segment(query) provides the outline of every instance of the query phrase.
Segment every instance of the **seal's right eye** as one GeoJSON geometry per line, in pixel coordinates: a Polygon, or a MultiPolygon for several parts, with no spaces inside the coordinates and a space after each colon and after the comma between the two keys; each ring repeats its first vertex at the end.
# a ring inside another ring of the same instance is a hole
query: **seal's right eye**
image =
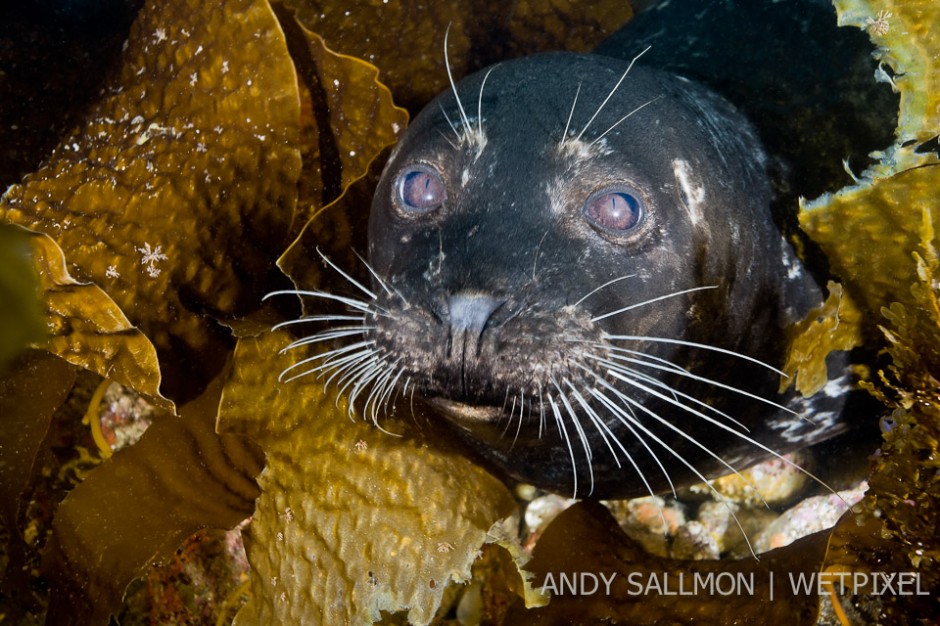
{"type": "Polygon", "coordinates": [[[397,181],[397,197],[399,204],[406,213],[417,214],[427,213],[440,207],[447,198],[447,194],[443,179],[437,172],[426,166],[414,165],[403,170],[399,175],[397,181]]]}
{"type": "Polygon", "coordinates": [[[585,204],[582,213],[595,228],[613,235],[625,235],[632,231],[642,222],[644,215],[644,205],[639,194],[629,187],[617,187],[610,189],[605,189],[592,195],[585,204]]]}

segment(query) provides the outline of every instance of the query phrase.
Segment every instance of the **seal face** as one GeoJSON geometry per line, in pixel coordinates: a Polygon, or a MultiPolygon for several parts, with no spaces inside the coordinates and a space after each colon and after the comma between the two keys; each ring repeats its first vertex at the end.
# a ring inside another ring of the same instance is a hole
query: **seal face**
{"type": "Polygon", "coordinates": [[[356,396],[368,384],[373,411],[397,389],[422,397],[485,457],[515,478],[566,494],[620,497],[654,493],[704,479],[824,436],[833,428],[834,412],[813,423],[788,411],[777,391],[784,348],[782,330],[819,300],[818,291],[772,223],[764,153],[749,123],[719,96],[686,79],[601,56],[552,53],[504,63],[463,80],[420,112],[390,158],[375,194],[369,226],[369,263],[373,274],[372,301],[357,306],[364,314],[363,340],[326,360],[356,396]]]}

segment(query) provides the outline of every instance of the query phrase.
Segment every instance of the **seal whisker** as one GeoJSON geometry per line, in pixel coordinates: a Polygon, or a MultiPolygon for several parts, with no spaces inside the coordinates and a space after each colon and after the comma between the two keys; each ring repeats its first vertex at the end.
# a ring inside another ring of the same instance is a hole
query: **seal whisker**
{"type": "MultiPolygon", "coordinates": [[[[371,414],[371,420],[375,425],[377,422],[377,417],[375,402],[377,396],[380,392],[380,382],[384,380],[389,371],[386,363],[381,359],[375,363],[375,369],[378,373],[378,380],[369,386],[369,391],[363,404],[362,413],[362,417],[366,420],[371,414]]],[[[355,417],[352,403],[350,403],[347,411],[348,417],[355,417]]]]}
{"type": "Polygon", "coordinates": [[[485,74],[480,87],[478,98],[477,120],[478,126],[478,134],[481,138],[484,137],[483,126],[482,105],[483,93],[487,80],[494,69],[500,65],[496,64],[491,67],[485,74]]]}
{"type": "Polygon", "coordinates": [[[316,322],[343,321],[356,321],[365,322],[365,316],[345,315],[309,315],[294,319],[281,322],[273,326],[270,330],[275,331],[281,328],[305,323],[316,322]]]}
{"type": "Polygon", "coordinates": [[[388,296],[397,295],[405,304],[409,304],[404,297],[399,290],[395,289],[394,293],[392,288],[375,270],[367,260],[357,252],[354,251],[355,256],[357,257],[370,274],[378,283],[386,293],[388,296]]]}
{"type": "Polygon", "coordinates": [[[594,409],[590,407],[582,395],[567,378],[564,381],[571,391],[574,398],[584,411],[599,433],[603,441],[607,446],[618,468],[622,467],[618,457],[608,437],[608,434],[624,454],[626,456],[630,455],[616,436],[600,418],[594,409]]]}
{"type": "Polygon", "coordinates": [[[267,293],[262,299],[265,300],[271,297],[279,295],[293,295],[320,298],[339,302],[368,314],[387,316],[387,313],[373,306],[372,303],[357,299],[333,294],[327,292],[315,290],[279,290],[267,293]]]}
{"type": "Polygon", "coordinates": [[[572,306],[577,307],[590,297],[603,289],[620,281],[636,277],[638,274],[628,274],[611,280],[593,289],[572,305],[572,306]]]}
{"type": "Polygon", "coordinates": [[[596,144],[621,123],[633,115],[649,105],[654,103],[664,96],[658,96],[638,106],[622,117],[601,134],[592,141],[589,145],[592,146],[596,144]]]}
{"type": "MultiPolygon", "coordinates": [[[[361,377],[371,370],[375,364],[379,362],[382,358],[378,349],[368,354],[361,355],[361,357],[353,362],[343,365],[342,370],[344,370],[337,380],[338,389],[337,396],[343,396],[346,390],[352,385],[357,384],[361,377]]],[[[340,372],[338,371],[330,377],[329,381],[340,372]]]]}
{"type": "Polygon", "coordinates": [[[282,371],[278,381],[287,382],[282,380],[286,373],[303,366],[321,359],[326,359],[327,363],[305,373],[310,373],[317,371],[325,366],[328,367],[328,364],[333,357],[348,353],[375,344],[370,340],[359,342],[305,358],[289,366],[282,371]]]}
{"type": "MultiPolygon", "coordinates": [[[[696,416],[717,427],[732,433],[743,440],[759,447],[762,446],[752,438],[736,430],[693,408],[671,399],[667,396],[656,391],[640,382],[608,369],[610,375],[630,385],[696,416]]],[[[763,503],[769,507],[757,488],[752,482],[742,476],[738,470],[727,462],[719,455],[693,437],[658,414],[644,407],[644,411],[651,415],[655,415],[654,419],[667,427],[708,454],[753,488],[763,503]]],[[[782,458],[777,452],[765,447],[763,449],[777,457],[782,458]]],[[[630,399],[631,404],[636,400],[630,399]]]]}
{"type": "MultiPolygon", "coordinates": [[[[525,397],[524,392],[520,389],[520,413],[516,431],[510,450],[514,447],[520,435],[523,422],[523,409],[525,405],[525,397]]],[[[530,408],[530,416],[531,414],[531,406],[530,408]]]]}
{"type": "MultiPolygon", "coordinates": [[[[387,364],[384,355],[373,361],[367,369],[362,371],[355,383],[351,386],[348,399],[350,410],[352,409],[356,399],[366,386],[375,381],[385,373],[387,364]]],[[[367,414],[367,406],[364,407],[363,416],[367,414]]],[[[371,391],[376,390],[373,384],[371,391]]]]}
{"type": "Polygon", "coordinates": [[[450,145],[452,149],[456,151],[459,150],[458,145],[451,141],[444,131],[438,129],[437,131],[441,138],[450,145]]]}
{"type": "Polygon", "coordinates": [[[376,300],[376,294],[371,291],[334,263],[316,246],[316,251],[323,260],[325,262],[333,269],[361,291],[367,295],[368,295],[371,300],[376,300]]]}
{"type": "Polygon", "coordinates": [[[624,312],[650,304],[667,299],[691,293],[707,290],[714,289],[718,287],[717,285],[707,285],[678,291],[646,300],[617,310],[593,317],[590,322],[595,323],[599,321],[624,312]]]}
{"type": "Polygon", "coordinates": [[[403,357],[400,357],[391,363],[383,362],[384,373],[379,377],[373,385],[363,411],[364,416],[368,414],[374,424],[378,424],[378,414],[379,410],[387,405],[388,396],[392,393],[395,385],[404,371],[398,367],[403,357]],[[371,402],[371,411],[369,408],[371,402]]]}
{"type": "MultiPolygon", "coordinates": [[[[459,143],[462,136],[446,112],[443,106],[443,103],[439,102],[439,107],[446,121],[454,133],[459,143]]],[[[457,145],[447,140],[450,145],[456,150],[459,149],[457,145]]],[[[443,137],[444,136],[443,132],[439,131],[443,137]]]]}
{"type": "Polygon", "coordinates": [[[449,32],[451,25],[449,23],[444,36],[444,53],[445,65],[449,83],[457,104],[461,119],[462,126],[465,133],[465,137],[469,138],[472,133],[469,119],[461,102],[452,73],[451,67],[449,62],[448,45],[449,32]]]}
{"type": "MultiPolygon", "coordinates": [[[[590,482],[590,487],[588,491],[588,496],[593,495],[594,485],[593,457],[589,441],[573,407],[557,381],[553,377],[551,381],[553,385],[559,393],[559,398],[564,406],[581,441],[585,454],[588,467],[590,482]]],[[[563,382],[567,382],[566,378],[563,382]]]]}
{"type": "Polygon", "coordinates": [[[281,354],[293,349],[307,345],[331,340],[363,334],[369,330],[374,330],[373,326],[359,326],[355,327],[341,327],[328,330],[296,340],[292,342],[280,350],[281,354]]]}
{"type": "Polygon", "coordinates": [[[560,142],[558,143],[563,143],[567,137],[570,127],[570,125],[583,82],[582,80],[578,85],[567,120],[565,128],[560,142]]]}
{"type": "MultiPolygon", "coordinates": [[[[314,367],[304,370],[303,374],[294,376],[285,380],[286,383],[299,377],[319,372],[321,376],[335,369],[337,373],[354,366],[362,360],[369,358],[372,354],[377,354],[380,350],[373,348],[365,348],[336,359],[338,355],[314,367]]],[[[324,388],[332,381],[333,374],[324,384],[324,388]]]]}
{"type": "Polygon", "coordinates": [[[398,358],[392,365],[396,370],[396,375],[391,381],[383,398],[380,399],[382,406],[387,408],[391,404],[394,411],[396,401],[402,388],[397,384],[406,370],[400,366],[402,358],[398,358]]]}
{"type": "Polygon", "coordinates": [[[377,373],[371,384],[369,392],[363,405],[362,415],[365,418],[370,416],[373,423],[378,423],[378,409],[380,405],[379,400],[384,393],[387,385],[395,373],[395,363],[389,363],[383,356],[376,364],[377,373]]]}
{"type": "MultiPolygon", "coordinates": [[[[356,363],[363,359],[379,354],[381,350],[377,348],[365,348],[365,345],[375,345],[373,344],[364,344],[363,349],[353,353],[340,357],[338,352],[323,362],[323,363],[308,371],[308,373],[321,372],[325,374],[335,369],[339,372],[354,367],[356,363]]],[[[329,377],[325,384],[329,384],[335,374],[329,377]]]]}
{"type": "Polygon", "coordinates": [[[668,371],[689,379],[694,380],[744,396],[763,403],[798,417],[812,424],[812,420],[802,415],[798,412],[786,406],[736,387],[720,382],[710,378],[697,375],[686,370],[682,370],[677,368],[660,366],[656,364],[614,354],[610,354],[611,358],[662,371],[668,371]]]}
{"type": "MultiPolygon", "coordinates": [[[[636,381],[612,371],[608,370],[611,375],[669,403],[673,404],[690,413],[756,447],[802,473],[832,493],[837,494],[831,487],[819,478],[798,464],[753,438],[718,421],[710,416],[685,405],[676,402],[648,387],[636,381]]],[[[659,421],[688,440],[693,442],[731,470],[754,489],[760,499],[766,504],[758,489],[751,482],[744,478],[730,465],[692,437],[684,433],[681,429],[660,417],[659,421]]]]}
{"type": "Polygon", "coordinates": [[[538,261],[542,244],[550,232],[550,229],[546,230],[535,249],[533,265],[532,278],[533,282],[536,280],[537,270],[538,261]]]}
{"type": "MultiPolygon", "coordinates": [[[[507,422],[500,436],[504,438],[512,423],[512,418],[513,418],[516,406],[516,397],[517,396],[513,395],[512,404],[511,403],[509,414],[507,418],[507,422]]],[[[503,405],[503,413],[505,413],[505,406],[508,401],[510,389],[507,386],[506,399],[503,405]]],[[[512,446],[509,447],[512,449],[512,446]]],[[[520,413],[521,416],[521,410],[520,413]]]]}
{"type": "Polygon", "coordinates": [[[689,370],[678,365],[666,359],[645,353],[641,351],[633,350],[619,346],[614,346],[609,344],[598,342],[587,342],[589,344],[602,349],[607,352],[613,352],[618,353],[631,354],[640,359],[647,359],[665,365],[664,370],[678,373],[689,373],[689,370]]]}
{"type": "Polygon", "coordinates": [[[606,105],[620,86],[633,67],[636,61],[646,53],[652,46],[648,46],[633,58],[624,72],[613,88],[602,102],[595,112],[588,121],[574,140],[580,140],[591,124],[601,111],[606,105]]]}
{"type": "MultiPolygon", "coordinates": [[[[589,392],[605,406],[613,410],[614,414],[629,430],[635,439],[639,441],[650,454],[654,460],[663,472],[672,490],[674,498],[676,493],[668,474],[661,463],[642,437],[639,437],[631,425],[617,415],[623,409],[617,407],[606,395],[592,388],[589,392]]],[[[642,471],[631,455],[625,450],[618,440],[618,444],[624,452],[625,457],[631,465],[651,497],[655,497],[655,492],[642,471]]],[[[668,526],[662,506],[657,505],[665,533],[668,526]]]]}
{"type": "MultiPolygon", "coordinates": [[[[291,369],[320,359],[325,359],[329,360],[331,356],[336,355],[343,354],[348,352],[373,343],[370,339],[352,344],[343,346],[327,351],[315,354],[300,361],[290,366],[291,369]]],[[[279,354],[285,354],[291,347],[285,347],[279,351],[279,354]]]]}
{"type": "MultiPolygon", "coordinates": [[[[625,375],[636,377],[645,382],[667,391],[673,394],[674,399],[683,398],[714,412],[718,415],[741,427],[746,433],[751,431],[745,425],[730,415],[688,394],[679,391],[673,388],[669,385],[653,377],[648,376],[632,368],[622,366],[612,361],[602,358],[597,358],[598,362],[612,369],[619,371],[625,375]]],[[[589,358],[593,358],[593,355],[585,355],[589,358]]],[[[629,360],[633,362],[636,360],[629,360]]]]}
{"type": "Polygon", "coordinates": [[[538,385],[539,407],[539,422],[538,439],[541,439],[545,428],[545,409],[542,392],[542,387],[540,382],[538,385]]]}
{"type": "MultiPolygon", "coordinates": [[[[618,421],[626,427],[634,438],[643,446],[663,474],[671,490],[673,497],[678,497],[675,487],[668,472],[656,453],[652,449],[647,442],[636,429],[634,425],[639,423],[631,406],[619,406],[604,393],[596,389],[591,389],[590,393],[614,414],[618,421]]],[[[655,495],[655,491],[651,487],[644,474],[633,460],[631,455],[627,456],[650,495],[655,495]]]]}
{"type": "MultiPolygon", "coordinates": [[[[370,350],[361,352],[358,359],[352,359],[340,365],[335,365],[335,369],[324,382],[324,388],[329,387],[335,377],[337,380],[337,385],[341,385],[337,393],[335,405],[338,407],[339,400],[346,386],[342,383],[351,377],[355,377],[360,369],[366,367],[369,362],[378,358],[379,350],[370,350]]],[[[326,369],[320,376],[325,375],[330,369],[326,369]]]]}
{"type": "MultiPolygon", "coordinates": [[[[681,463],[687,467],[698,479],[706,485],[716,498],[725,505],[742,534],[754,559],[758,558],[743,527],[738,519],[730,502],[726,497],[715,489],[704,475],[693,465],[674,449],[639,421],[634,418],[634,425],[676,458],[681,463]]],[[[710,454],[730,468],[722,459],[700,444],[692,437],[687,436],[681,430],[673,426],[666,420],[653,411],[611,387],[611,389],[622,401],[626,401],[650,416],[655,420],[669,427],[688,440],[703,448],[705,452],[710,454]]],[[[757,489],[751,484],[760,499],[766,503],[757,489]]],[[[741,478],[745,483],[752,484],[747,479],[741,478]]],[[[731,468],[737,476],[741,476],[737,471],[731,468]]]]}
{"type": "Polygon", "coordinates": [[[573,479],[573,492],[572,497],[577,497],[578,489],[578,485],[577,464],[570,438],[564,425],[560,410],[550,393],[547,397],[555,419],[560,434],[567,447],[570,456],[573,479]]]}
{"type": "Polygon", "coordinates": [[[605,335],[605,339],[612,340],[637,341],[648,341],[656,343],[663,343],[672,344],[712,351],[736,357],[756,364],[789,379],[789,377],[786,373],[779,369],[762,361],[739,352],[706,344],[670,338],[638,335],[605,335]]]}
{"type": "MultiPolygon", "coordinates": [[[[624,400],[651,416],[657,421],[698,447],[727,468],[745,482],[753,487],[762,501],[766,504],[756,487],[739,473],[738,470],[693,437],[661,416],[625,394],[618,394],[624,400]]],[[[716,426],[734,434],[738,437],[754,444],[760,446],[755,440],[719,422],[713,418],[692,408],[677,402],[637,381],[624,376],[608,369],[609,374],[653,396],[663,400],[699,417],[716,426]]],[[[764,450],[776,456],[782,456],[768,448],[764,450]]]]}
{"type": "MultiPolygon", "coordinates": [[[[612,411],[619,422],[625,426],[631,434],[644,448],[659,468],[666,480],[674,497],[678,497],[674,485],[668,472],[654,451],[650,447],[644,438],[639,435],[633,426],[638,419],[630,405],[618,406],[604,394],[592,388],[589,392],[612,411]]],[[[579,363],[578,366],[585,371],[601,385],[619,396],[621,393],[595,372],[591,369],[579,363]]],[[[654,493],[643,474],[637,466],[637,471],[651,495],[654,493]]],[[[627,457],[633,462],[632,457],[627,457]]]]}

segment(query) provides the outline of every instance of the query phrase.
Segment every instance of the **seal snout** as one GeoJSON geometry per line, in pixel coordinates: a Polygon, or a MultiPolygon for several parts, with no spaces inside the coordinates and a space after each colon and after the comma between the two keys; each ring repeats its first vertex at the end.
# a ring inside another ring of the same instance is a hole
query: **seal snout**
{"type": "Polygon", "coordinates": [[[458,292],[448,299],[448,317],[450,334],[447,357],[465,362],[468,358],[476,358],[480,351],[480,344],[483,333],[492,316],[506,301],[483,293],[473,292],[458,292]]]}

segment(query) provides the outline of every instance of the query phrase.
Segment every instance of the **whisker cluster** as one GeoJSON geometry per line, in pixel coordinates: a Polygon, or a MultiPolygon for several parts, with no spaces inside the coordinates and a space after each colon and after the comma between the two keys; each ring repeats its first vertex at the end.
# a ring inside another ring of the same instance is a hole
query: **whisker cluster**
{"type": "Polygon", "coordinates": [[[491,73],[497,68],[498,64],[491,67],[483,77],[477,99],[477,117],[475,127],[467,113],[457,89],[449,59],[449,39],[450,23],[444,34],[444,55],[445,67],[451,91],[455,99],[459,116],[459,124],[454,124],[441,103],[440,107],[445,119],[456,137],[456,144],[448,141],[455,150],[460,146],[467,145],[474,146],[477,158],[481,155],[487,143],[486,133],[484,131],[482,109],[483,92],[487,81],[491,73]]]}
{"type": "MultiPolygon", "coordinates": [[[[561,144],[570,141],[576,143],[580,142],[588,129],[613,97],[629,74],[638,60],[652,47],[648,46],[632,59],[613,87],[578,133],[574,135],[571,125],[583,82],[579,81],[561,140],[561,144]],[[569,138],[569,130],[573,136],[569,138]]],[[[624,115],[591,141],[589,145],[593,146],[623,122],[644,108],[659,100],[663,96],[658,96],[636,107],[624,115]]]]}
{"type": "MultiPolygon", "coordinates": [[[[335,383],[337,390],[336,403],[347,394],[347,412],[350,418],[354,418],[356,400],[365,393],[363,414],[369,416],[374,425],[385,432],[379,424],[379,414],[401,394],[405,394],[411,382],[400,366],[402,358],[393,358],[378,346],[370,334],[375,331],[374,321],[380,317],[388,317],[390,313],[378,306],[376,294],[317,250],[326,264],[334,270],[348,283],[364,294],[367,299],[350,297],[319,290],[281,290],[268,293],[265,299],[283,294],[342,304],[348,311],[334,314],[322,313],[306,315],[279,323],[272,330],[309,324],[330,324],[326,328],[295,340],[280,350],[281,355],[299,348],[340,342],[338,346],[317,352],[286,367],[279,375],[279,382],[288,382],[312,375],[324,380],[324,389],[335,383]]],[[[359,257],[377,283],[389,296],[402,298],[369,265],[365,260],[359,257]]]]}

